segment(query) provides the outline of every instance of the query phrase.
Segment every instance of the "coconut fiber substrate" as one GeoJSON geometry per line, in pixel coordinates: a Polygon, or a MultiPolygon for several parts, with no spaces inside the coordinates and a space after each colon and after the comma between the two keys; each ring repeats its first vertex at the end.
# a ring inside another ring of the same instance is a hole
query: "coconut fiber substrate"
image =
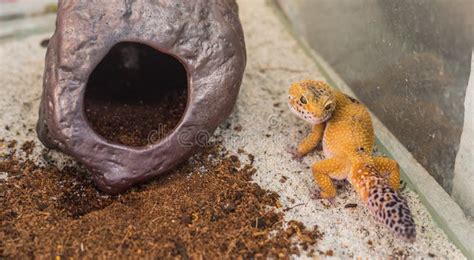
{"type": "Polygon", "coordinates": [[[264,190],[250,180],[255,170],[251,164],[242,164],[236,155],[230,155],[219,143],[211,144],[174,170],[152,182],[136,187],[120,196],[109,196],[95,189],[88,173],[80,166],[72,162],[60,171],[45,149],[41,160],[45,165],[40,166],[29,158],[34,145],[32,141],[21,144],[14,141],[2,140],[0,145],[9,151],[1,156],[0,171],[8,173],[8,178],[1,181],[1,239],[0,256],[4,258],[87,257],[176,257],[184,259],[199,257],[220,258],[287,257],[291,254],[313,254],[302,250],[315,243],[321,235],[315,227],[307,228],[295,221],[284,222],[277,194],[264,190]]]}

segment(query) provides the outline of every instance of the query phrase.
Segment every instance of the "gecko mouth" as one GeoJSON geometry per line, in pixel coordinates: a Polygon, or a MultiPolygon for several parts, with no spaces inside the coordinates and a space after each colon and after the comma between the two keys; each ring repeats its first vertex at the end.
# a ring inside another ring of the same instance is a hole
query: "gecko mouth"
{"type": "Polygon", "coordinates": [[[328,114],[322,119],[320,119],[318,123],[322,123],[327,121],[331,116],[333,114],[330,113],[328,114]]]}
{"type": "Polygon", "coordinates": [[[330,114],[321,119],[319,119],[315,117],[314,117],[310,120],[308,120],[304,118],[302,118],[309,122],[313,124],[320,124],[325,122],[329,119],[331,115],[330,114]]]}

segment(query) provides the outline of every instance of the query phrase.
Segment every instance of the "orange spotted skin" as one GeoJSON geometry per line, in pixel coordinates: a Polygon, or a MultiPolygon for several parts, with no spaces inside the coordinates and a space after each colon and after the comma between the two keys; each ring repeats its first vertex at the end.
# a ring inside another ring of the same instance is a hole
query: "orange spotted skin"
{"type": "Polygon", "coordinates": [[[298,146],[296,152],[298,156],[303,156],[315,148],[321,140],[326,158],[315,163],[312,167],[313,176],[321,191],[320,194],[321,198],[330,199],[336,196],[337,192],[332,180],[348,179],[377,220],[383,223],[398,237],[406,241],[414,241],[416,234],[415,225],[406,202],[398,193],[400,178],[399,168],[397,162],[391,159],[383,157],[376,157],[372,155],[374,143],[374,132],[370,115],[366,107],[358,101],[331,87],[322,81],[306,80],[292,84],[289,89],[288,104],[291,110],[301,118],[313,125],[312,131],[298,146]]]}

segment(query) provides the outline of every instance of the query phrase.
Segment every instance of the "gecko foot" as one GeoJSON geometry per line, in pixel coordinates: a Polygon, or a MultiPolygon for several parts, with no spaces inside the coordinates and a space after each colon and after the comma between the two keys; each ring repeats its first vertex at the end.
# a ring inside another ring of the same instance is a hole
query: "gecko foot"
{"type": "MultiPolygon", "coordinates": [[[[330,206],[331,205],[335,205],[335,198],[333,197],[326,198],[326,197],[320,194],[322,193],[318,190],[315,190],[311,192],[310,198],[314,200],[321,200],[322,202],[328,202],[330,206]]],[[[324,204],[326,203],[322,203],[324,204]]]]}
{"type": "Polygon", "coordinates": [[[300,154],[297,150],[297,149],[291,146],[289,146],[286,148],[286,152],[287,152],[291,155],[293,160],[295,160],[299,162],[302,162],[303,155],[300,154]]]}

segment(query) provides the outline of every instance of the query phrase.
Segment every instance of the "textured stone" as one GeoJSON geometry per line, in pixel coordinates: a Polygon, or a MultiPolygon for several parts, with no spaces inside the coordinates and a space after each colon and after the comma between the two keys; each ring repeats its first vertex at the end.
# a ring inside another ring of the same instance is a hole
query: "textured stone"
{"type": "Polygon", "coordinates": [[[38,136],[45,146],[59,150],[75,158],[90,170],[96,183],[100,189],[109,193],[119,193],[137,183],[146,181],[170,169],[191,155],[203,133],[212,133],[215,129],[230,113],[235,103],[242,78],[246,60],[245,45],[236,3],[232,0],[158,1],[160,0],[136,1],[131,0],[117,1],[64,0],[59,2],[56,30],[50,41],[47,52],[43,91],[37,128],[38,136]],[[177,58],[184,66],[188,75],[188,98],[186,111],[177,127],[160,142],[142,147],[131,147],[110,142],[93,131],[86,119],[83,101],[88,79],[94,69],[113,46],[121,42],[135,42],[147,45],[159,51],[177,58]]]}

